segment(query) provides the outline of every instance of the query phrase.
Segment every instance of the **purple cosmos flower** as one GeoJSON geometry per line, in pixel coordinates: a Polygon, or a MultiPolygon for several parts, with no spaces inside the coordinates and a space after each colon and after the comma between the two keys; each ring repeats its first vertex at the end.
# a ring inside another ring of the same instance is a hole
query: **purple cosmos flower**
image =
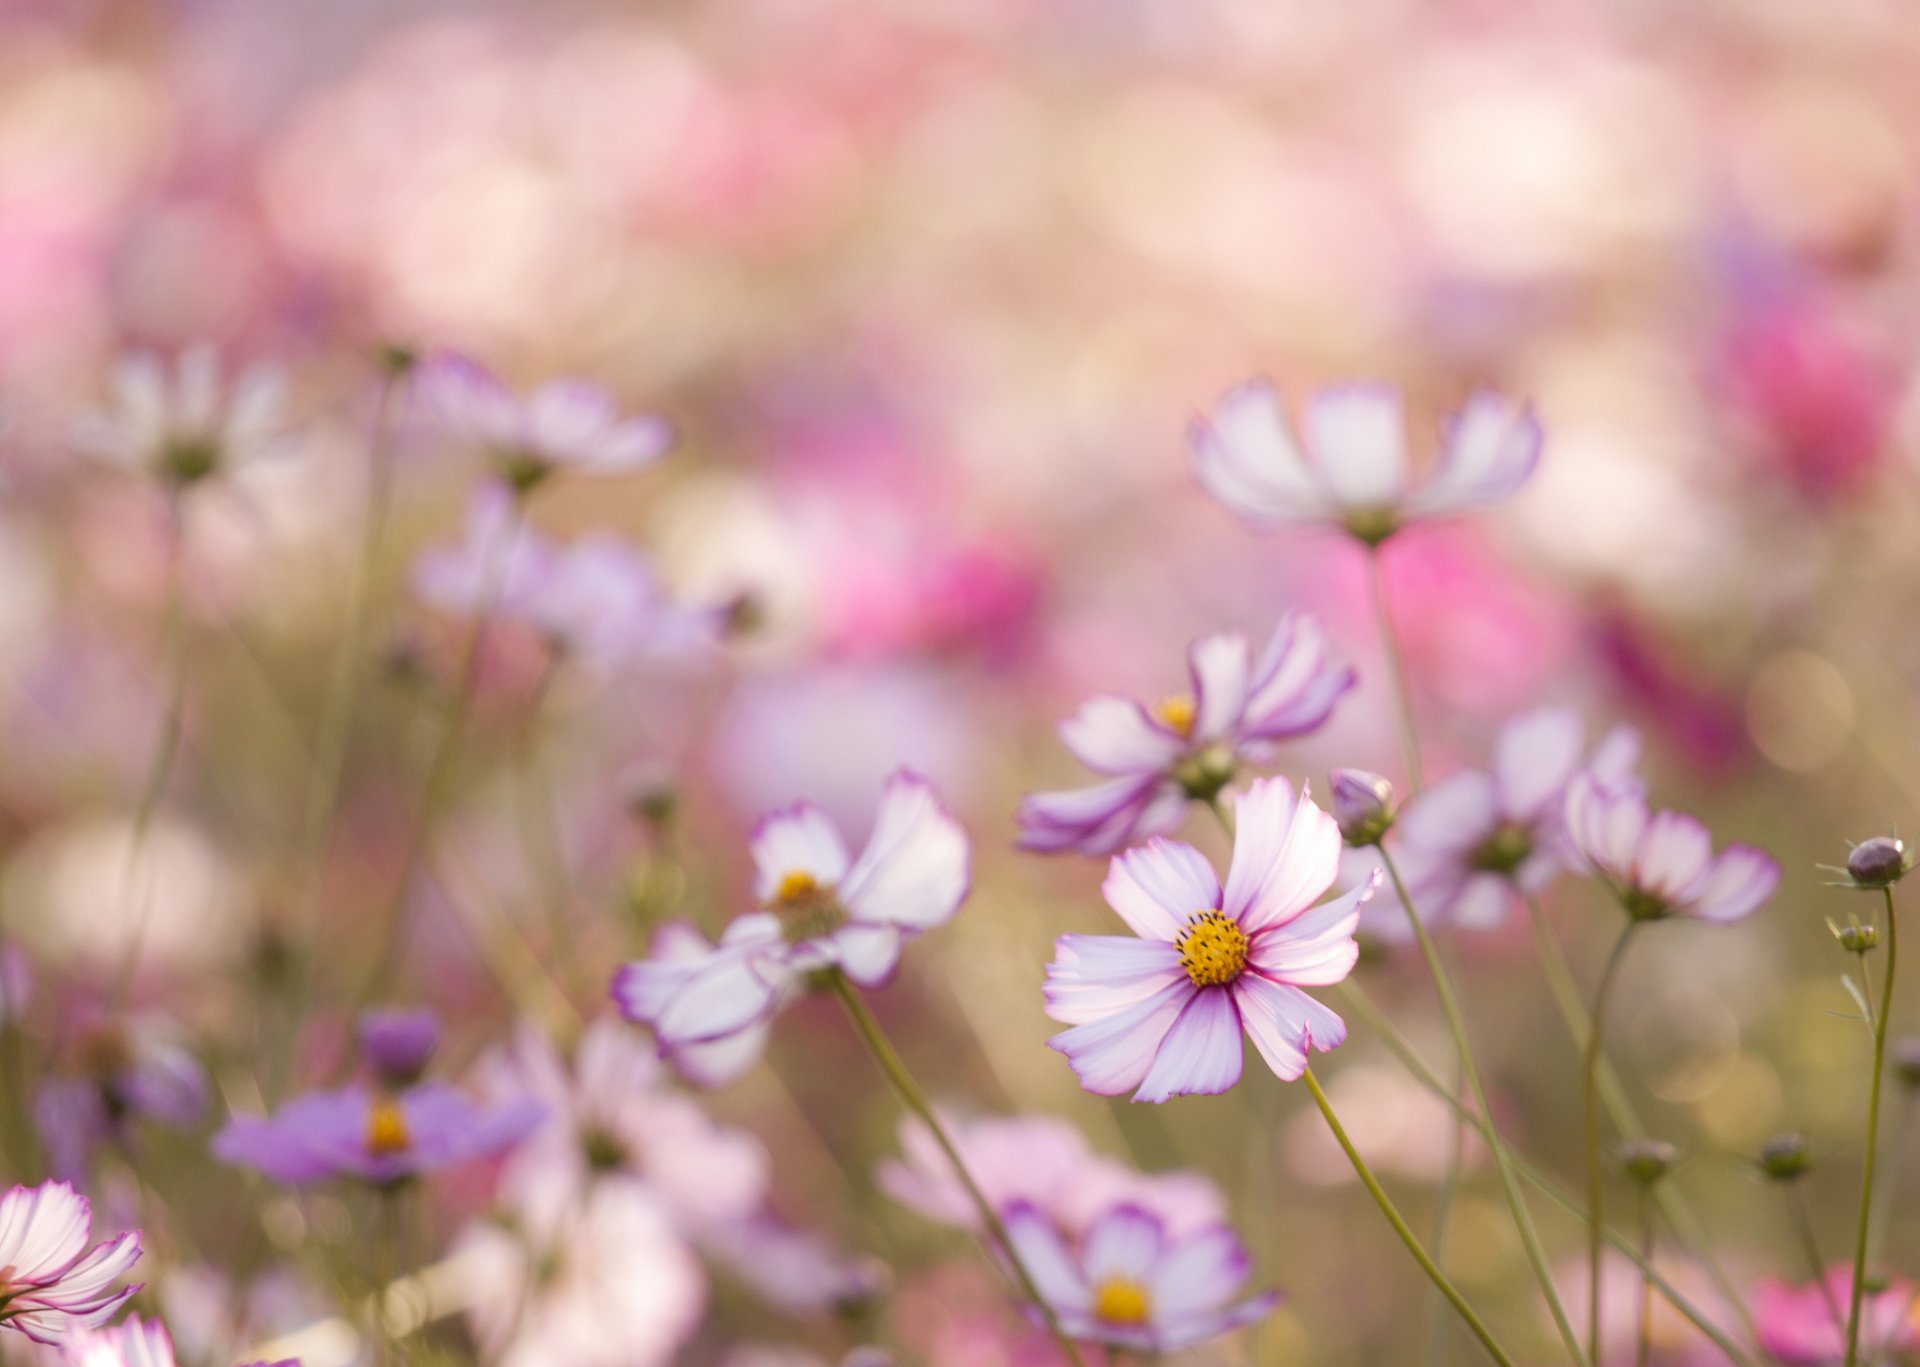
{"type": "Polygon", "coordinates": [[[1280,1302],[1276,1292],[1233,1300],[1249,1275],[1252,1261],[1231,1228],[1220,1223],[1183,1236],[1171,1236],[1160,1217],[1133,1205],[1116,1205],[1094,1222],[1077,1249],[1069,1245],[1039,1209],[1021,1203],[1007,1213],[1004,1224],[1015,1250],[1069,1337],[1143,1353],[1168,1353],[1209,1340],[1264,1317],[1280,1302]]]}
{"type": "MultiPolygon", "coordinates": [[[[73,1367],[177,1367],[174,1345],[166,1328],[159,1322],[132,1318],[111,1328],[81,1331],[70,1337],[63,1346],[65,1359],[73,1367]]],[[[254,1362],[246,1367],[301,1367],[297,1360],[285,1359],[274,1363],[254,1362]]]]}
{"type": "Polygon", "coordinates": [[[357,1023],[361,1059],[384,1086],[395,1088],[408,1086],[420,1079],[439,1041],[440,1025],[437,1017],[430,1009],[375,1009],[364,1012],[357,1023]]]}
{"type": "Polygon", "coordinates": [[[1208,800],[1225,788],[1240,762],[1270,761],[1277,741],[1307,734],[1324,724],[1339,698],[1355,683],[1354,671],[1328,665],[1325,633],[1315,617],[1289,613],[1257,659],[1245,635],[1230,632],[1198,640],[1188,652],[1192,693],[1166,699],[1149,708],[1124,697],[1096,696],[1060,728],[1063,741],[1082,762],[1108,780],[1087,788],[1029,795],[1019,809],[1020,845],[1028,850],[1108,855],[1139,839],[1172,830],[1190,799],[1208,800]]]}
{"type": "Polygon", "coordinates": [[[131,1231],[87,1249],[92,1220],[88,1201],[63,1182],[48,1182],[35,1187],[14,1187],[0,1198],[0,1326],[11,1328],[42,1344],[59,1344],[72,1332],[102,1326],[139,1287],[111,1288],[141,1256],[140,1234],[131,1231]]]}
{"type": "Polygon", "coordinates": [[[40,1087],[35,1103],[35,1121],[47,1150],[49,1171],[61,1179],[83,1184],[98,1148],[105,1144],[132,1145],[137,1121],[150,1120],[179,1131],[197,1124],[207,1108],[208,1082],[202,1065],[177,1039],[169,1022],[151,1019],[126,1022],[94,1018],[79,1029],[74,1074],[51,1079],[40,1087]]]}
{"type": "Polygon", "coordinates": [[[1198,481],[1222,504],[1259,530],[1290,524],[1323,524],[1342,528],[1361,541],[1376,545],[1410,522],[1453,514],[1501,501],[1521,486],[1536,467],[1542,443],[1541,427],[1531,410],[1488,392],[1477,393],[1446,424],[1436,470],[1419,483],[1410,475],[1401,395],[1386,385],[1350,384],[1324,389],[1308,400],[1303,421],[1304,443],[1297,442],[1278,393],[1270,383],[1255,379],[1225,395],[1210,417],[1195,420],[1189,435],[1198,481]]]}
{"type": "Polygon", "coordinates": [[[1634,920],[1655,920],[1677,915],[1713,922],[1732,922],[1753,913],[1773,892],[1780,877],[1777,863],[1758,849],[1736,843],[1715,856],[1708,830],[1693,817],[1667,810],[1651,813],[1637,785],[1608,786],[1590,774],[1574,778],[1566,798],[1566,819],[1573,846],[1584,867],[1609,888],[1634,920]]]}
{"type": "Polygon", "coordinates": [[[613,996],[629,1018],[649,1023],[666,1049],[726,1039],[763,1024],[794,994],[806,973],[836,966],[862,986],[875,986],[891,977],[905,941],[952,918],[970,886],[968,841],[927,780],[903,769],[884,788],[872,835],[858,860],[851,859],[840,834],[819,808],[805,801],[772,814],[760,823],[752,839],[756,891],[764,909],[736,919],[709,954],[660,956],[625,966],[613,982],[613,996]]]}
{"type": "Polygon", "coordinates": [[[290,1101],[273,1117],[235,1116],[213,1140],[213,1152],[224,1161],[254,1168],[276,1181],[299,1185],[346,1175],[378,1185],[391,1185],[443,1167],[504,1152],[537,1128],[545,1110],[530,1098],[483,1108],[444,1084],[429,1083],[394,1095],[353,1086],[339,1091],[310,1093],[290,1101]]]}
{"type": "Polygon", "coordinates": [[[1237,831],[1225,890],[1204,856],[1189,845],[1158,839],[1115,858],[1102,892],[1138,937],[1069,935],[1060,938],[1046,977],[1047,1014],[1072,1027],[1049,1042],[1067,1057],[1085,1089],[1106,1096],[1133,1090],[1135,1101],[1161,1102],[1174,1095],[1225,1092],[1241,1077],[1243,1030],[1278,1077],[1300,1077],[1310,1050],[1330,1050],[1346,1038],[1341,1018],[1300,989],[1344,980],[1358,956],[1354,935],[1360,908],[1380,882],[1377,871],[1359,887],[1321,906],[1313,905],[1336,878],[1342,845],[1334,820],[1280,778],[1256,781],[1237,804],[1237,831]]]}
{"type": "Polygon", "coordinates": [[[475,361],[447,353],[429,359],[418,371],[417,390],[423,408],[456,438],[485,452],[500,476],[519,494],[529,492],[557,470],[570,469],[592,474],[618,474],[640,469],[658,459],[673,442],[670,425],[655,417],[622,418],[606,389],[580,378],[549,381],[521,399],[475,361]]]}
{"type": "Polygon", "coordinates": [[[79,421],[72,440],[83,451],[117,467],[148,472],[177,487],[189,486],[215,473],[275,452],[281,444],[285,386],[279,371],[259,365],[243,372],[223,399],[218,362],[212,347],[201,345],[182,353],[171,376],[161,358],[147,351],[129,354],[117,365],[110,406],[79,421]]]}

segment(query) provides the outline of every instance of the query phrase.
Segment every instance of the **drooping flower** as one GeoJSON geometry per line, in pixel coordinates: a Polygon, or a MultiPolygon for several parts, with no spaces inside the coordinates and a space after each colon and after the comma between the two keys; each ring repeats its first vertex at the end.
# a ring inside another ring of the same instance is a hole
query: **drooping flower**
{"type": "Polygon", "coordinates": [[[207,1107],[208,1085],[204,1069],[166,1021],[149,1018],[126,1021],[95,1019],[84,1022],[76,1034],[70,1070],[43,1083],[35,1099],[35,1120],[47,1152],[49,1170],[57,1177],[78,1183],[85,1181],[97,1149],[106,1144],[129,1146],[136,1141],[135,1123],[147,1119],[177,1131],[197,1124],[207,1107]]]}
{"type": "Polygon", "coordinates": [[[476,362],[461,355],[443,354],[429,359],[418,369],[417,392],[421,404],[452,436],[482,451],[508,486],[523,495],[563,468],[590,474],[618,474],[640,469],[658,459],[673,443],[671,426],[657,417],[621,418],[610,394],[600,386],[580,378],[547,381],[522,399],[476,362]]]}
{"type": "MultiPolygon", "coordinates": [[[[1763,1282],[1754,1291],[1753,1316],[1756,1338],[1764,1353],[1792,1367],[1827,1367],[1846,1356],[1845,1309],[1851,1302],[1852,1274],[1849,1266],[1837,1265],[1829,1269],[1821,1282],[1793,1285],[1778,1281],[1763,1282]]],[[[1897,1277],[1883,1284],[1870,1284],[1863,1293],[1860,1317],[1861,1361],[1872,1362],[1920,1348],[1920,1316],[1915,1313],[1920,1286],[1897,1277]]]]}
{"type": "Polygon", "coordinates": [[[1020,807],[1021,846],[1028,850],[1108,855],[1139,839],[1171,830],[1190,800],[1211,800],[1230,782],[1241,762],[1269,762],[1279,741],[1305,735],[1325,724],[1339,698],[1356,682],[1353,670],[1328,664],[1325,633],[1317,619],[1305,614],[1288,614],[1257,658],[1246,636],[1229,632],[1197,640],[1189,651],[1190,694],[1166,698],[1150,707],[1116,696],[1095,697],[1059,728],[1063,740],[1080,761],[1107,779],[1091,787],[1029,795],[1020,807]]]}
{"type": "Polygon", "coordinates": [[[211,346],[201,345],[182,352],[171,374],[161,358],[149,352],[133,352],[122,359],[115,372],[110,405],[78,421],[71,436],[78,449],[118,467],[150,473],[175,489],[183,489],[213,475],[275,452],[283,438],[284,381],[278,369],[258,365],[243,371],[223,397],[217,358],[211,346]]]}
{"type": "Polygon", "coordinates": [[[1666,809],[1652,814],[1638,785],[1609,785],[1590,774],[1579,774],[1568,787],[1566,817],[1572,845],[1586,870],[1608,887],[1635,921],[1681,916],[1723,924],[1751,915],[1771,895],[1779,881],[1779,865],[1767,855],[1749,846],[1734,843],[1715,856],[1708,830],[1695,818],[1666,809]]]}
{"type": "Polygon", "coordinates": [[[1531,410],[1489,392],[1477,393],[1445,423],[1436,468],[1422,481],[1410,472],[1401,395],[1389,385],[1349,384],[1326,388],[1308,399],[1302,425],[1305,442],[1297,441],[1279,394],[1269,382],[1254,379],[1233,390],[1190,429],[1190,445],[1195,472],[1202,486],[1228,509],[1259,530],[1297,523],[1340,527],[1359,540],[1375,546],[1411,522],[1459,513],[1501,501],[1520,487],[1538,464],[1542,430],[1531,410]]]}
{"type": "Polygon", "coordinates": [[[70,1333],[103,1325],[139,1287],[113,1287],[142,1255],[139,1233],[127,1232],[88,1248],[91,1225],[90,1203],[65,1182],[48,1182],[32,1188],[16,1186],[0,1198],[0,1327],[11,1328],[42,1344],[60,1344],[70,1333]]]}
{"type": "Polygon", "coordinates": [[[1235,1300],[1251,1271],[1251,1260],[1232,1229],[1220,1223],[1180,1236],[1172,1235],[1157,1215],[1126,1203],[1109,1209],[1096,1219],[1076,1248],[1065,1240],[1044,1213],[1031,1205],[1017,1204],[1005,1216],[1006,1231],[1016,1252],[1069,1337],[1143,1353],[1173,1352],[1214,1338],[1262,1318],[1280,1302],[1278,1294],[1270,1292],[1235,1300]]]}
{"type": "Polygon", "coordinates": [[[1237,831],[1225,889],[1205,857],[1189,845],[1158,839],[1115,858],[1103,889],[1107,901],[1139,937],[1070,935],[1060,937],[1045,983],[1048,1015],[1072,1027],[1049,1042],[1067,1057],[1085,1089],[1105,1096],[1133,1091],[1135,1101],[1161,1102],[1174,1095],[1225,1092],[1241,1077],[1243,1030],[1278,1077],[1300,1077],[1310,1050],[1330,1050],[1346,1038],[1341,1018],[1301,989],[1344,980],[1358,956],[1354,935],[1361,906],[1379,885],[1378,871],[1349,893],[1315,907],[1337,874],[1342,842],[1333,819],[1279,778],[1256,781],[1237,804],[1237,831]]]}
{"type": "MultiPolygon", "coordinates": [[[[166,1327],[161,1322],[131,1318],[110,1328],[83,1330],[70,1337],[63,1345],[63,1354],[70,1367],[178,1367],[174,1346],[166,1327]]],[[[253,1362],[246,1367],[301,1367],[297,1359],[284,1359],[273,1363],[253,1362]]]]}

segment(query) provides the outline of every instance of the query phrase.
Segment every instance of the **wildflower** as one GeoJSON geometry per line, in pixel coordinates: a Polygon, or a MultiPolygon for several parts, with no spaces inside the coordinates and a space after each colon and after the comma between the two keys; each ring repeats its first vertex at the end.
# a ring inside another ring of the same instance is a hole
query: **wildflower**
{"type": "Polygon", "coordinates": [[[846,1256],[817,1233],[788,1226],[770,1215],[763,1214],[752,1219],[711,1229],[700,1242],[707,1255],[754,1291],[765,1302],[792,1315],[822,1311],[853,1315],[871,1303],[886,1287],[885,1267],[868,1258],[846,1256]]]}
{"type": "Polygon", "coordinates": [[[11,1328],[42,1344],[58,1344],[71,1333],[104,1325],[139,1288],[135,1286],[112,1289],[112,1284],[128,1272],[141,1253],[140,1234],[131,1231],[87,1249],[92,1217],[88,1201],[65,1182],[48,1182],[32,1188],[16,1186],[0,1198],[0,1326],[11,1328]]]}
{"type": "Polygon", "coordinates": [[[1239,1080],[1243,1028],[1277,1076],[1292,1080],[1304,1070],[1309,1050],[1330,1050],[1346,1038],[1342,1019],[1300,989],[1344,980],[1359,954],[1354,938],[1360,908],[1380,882],[1377,871],[1357,889],[1315,908],[1337,873],[1342,841],[1333,819],[1281,779],[1255,782],[1237,805],[1238,828],[1225,890],[1205,858],[1190,846],[1160,839],[1115,858],[1103,890],[1108,902],[1139,936],[1061,936],[1047,974],[1047,1013],[1072,1027],[1049,1042],[1068,1058],[1085,1089],[1108,1096],[1135,1089],[1134,1100],[1159,1102],[1178,1094],[1225,1092],[1239,1080]]]}
{"type": "Polygon", "coordinates": [[[1676,915],[1725,924],[1751,914],[1771,895],[1780,878],[1777,863],[1757,849],[1735,843],[1714,856],[1706,827],[1690,816],[1666,810],[1650,814],[1642,792],[1631,786],[1607,789],[1591,775],[1576,776],[1567,793],[1566,819],[1576,855],[1591,873],[1609,887],[1634,921],[1657,920],[1676,915]]]}
{"type": "Polygon", "coordinates": [[[1189,652],[1190,694],[1167,698],[1149,707],[1115,696],[1095,697],[1059,729],[1066,746],[1089,768],[1109,778],[1089,788],[1029,795],[1020,806],[1021,847],[1031,850],[1108,855],[1143,837],[1171,831],[1190,800],[1211,800],[1231,781],[1240,762],[1268,762],[1278,741],[1311,733],[1325,723],[1338,700],[1356,682],[1353,670],[1327,664],[1325,633],[1318,620],[1302,613],[1285,616],[1259,657],[1241,633],[1216,634],[1194,643],[1189,652]]]}
{"type": "Polygon", "coordinates": [[[84,1182],[97,1149],[104,1144],[132,1145],[135,1121],[150,1120],[179,1131],[197,1124],[207,1106],[208,1084],[204,1069],[190,1051],[179,1045],[168,1023],[151,1019],[126,1022],[99,1019],[86,1022],[78,1032],[71,1075],[52,1078],[40,1087],[35,1103],[35,1121],[47,1150],[49,1171],[64,1180],[84,1182]]]}
{"type": "Polygon", "coordinates": [[[1911,867],[1903,842],[1893,837],[1875,837],[1855,846],[1850,853],[1846,868],[1849,878],[1860,888],[1877,890],[1890,886],[1904,877],[1911,867]]]}
{"type": "Polygon", "coordinates": [[[1158,1216],[1132,1205],[1121,1204],[1100,1215],[1076,1249],[1068,1244],[1039,1209],[1020,1203],[1007,1212],[1005,1223],[1011,1244],[1070,1337],[1143,1353],[1171,1352],[1209,1340],[1263,1317],[1279,1303],[1276,1292],[1232,1300],[1250,1273],[1251,1260],[1230,1228],[1217,1224],[1183,1236],[1172,1236],[1158,1216]]]}
{"type": "MultiPolygon", "coordinates": [[[[1754,1293],[1753,1316],[1757,1340],[1763,1352],[1792,1367],[1820,1367],[1840,1360],[1846,1353],[1845,1325],[1836,1321],[1833,1306],[1848,1306],[1852,1290],[1851,1269],[1835,1265],[1820,1282],[1796,1286],[1773,1280],[1760,1284],[1754,1293]]],[[[1912,1312],[1920,1287],[1901,1278],[1866,1288],[1860,1322],[1861,1361],[1875,1361],[1920,1347],[1920,1322],[1912,1312]]]]}
{"type": "Polygon", "coordinates": [[[1774,1180],[1790,1182],[1803,1177],[1813,1165],[1809,1143],[1804,1135],[1789,1133],[1774,1137],[1763,1144],[1758,1155],[1758,1164],[1763,1175],[1774,1180]]]}
{"type": "Polygon", "coordinates": [[[1429,479],[1416,483],[1409,473],[1401,396],[1388,385],[1352,384],[1323,389],[1308,401],[1304,417],[1304,444],[1296,442],[1279,395],[1271,384],[1256,379],[1230,392],[1207,418],[1195,419],[1189,436],[1195,472],[1202,486],[1228,509],[1259,530],[1292,523],[1337,526],[1368,545],[1378,545],[1407,523],[1459,513],[1500,501],[1519,489],[1536,466],[1542,442],[1541,427],[1531,411],[1485,391],[1475,395],[1446,423],[1437,467],[1429,479]]]}
{"type": "Polygon", "coordinates": [[[672,430],[663,420],[652,417],[621,419],[607,390],[586,380],[564,379],[546,382],[522,400],[472,359],[444,353],[428,360],[418,369],[417,392],[424,408],[452,435],[484,452],[501,478],[519,496],[530,492],[558,470],[569,469],[591,474],[618,474],[640,469],[658,459],[672,443],[672,430]]]}
{"type": "Polygon", "coordinates": [[[161,358],[149,352],[133,352],[121,360],[114,375],[111,405],[79,421],[72,435],[76,447],[114,466],[151,473],[172,489],[182,490],[216,474],[274,453],[282,444],[284,381],[277,369],[259,365],[242,372],[223,399],[217,359],[212,347],[201,345],[182,353],[171,375],[161,358]]]}
{"type": "MultiPolygon", "coordinates": [[[[79,1331],[63,1344],[65,1361],[72,1367],[178,1367],[174,1346],[166,1328],[159,1322],[132,1318],[110,1328],[79,1331]]],[[[247,1367],[301,1367],[297,1361],[289,1359],[273,1363],[255,1362],[247,1367]]]]}
{"type": "Polygon", "coordinates": [[[393,1089],[408,1086],[420,1080],[439,1041],[440,1027],[438,1019],[430,1009],[376,1009],[363,1013],[357,1026],[361,1059],[384,1085],[393,1089]]]}

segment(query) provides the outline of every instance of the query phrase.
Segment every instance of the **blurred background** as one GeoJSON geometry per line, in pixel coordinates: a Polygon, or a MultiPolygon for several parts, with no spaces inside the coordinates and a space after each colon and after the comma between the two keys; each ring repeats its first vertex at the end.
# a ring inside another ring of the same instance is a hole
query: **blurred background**
{"type": "MultiPolygon", "coordinates": [[[[215,342],[229,362],[277,364],[292,383],[293,448],[187,507],[181,745],[149,831],[154,879],[133,994],[210,1068],[215,1102],[200,1130],[148,1139],[141,1182],[176,1246],[239,1282],[339,1230],[319,1197],[294,1212],[205,1156],[209,1128],[333,1067],[437,728],[431,695],[458,635],[406,591],[413,553],[457,536],[473,468],[419,422],[406,421],[336,826],[318,861],[302,843],[303,804],[364,508],[379,347],[459,348],[520,384],[584,374],[680,432],[670,459],[631,479],[557,484],[534,505],[542,529],[630,534],[686,599],[734,604],[742,627],[719,664],[561,675],[530,722],[535,667],[510,638],[490,656],[442,830],[471,886],[417,896],[394,995],[447,1016],[451,1072],[510,1034],[514,1013],[455,901],[542,936],[540,873],[523,854],[516,772],[534,754],[579,938],[551,967],[584,1012],[666,916],[717,928],[749,901],[745,830],[764,808],[810,794],[859,832],[883,774],[908,761],[938,779],[975,839],[975,893],[959,920],[916,947],[876,1005],[936,1094],[963,1110],[1062,1114],[1112,1156],[1214,1176],[1288,1303],[1262,1336],[1264,1361],[1404,1364],[1422,1339],[1417,1282],[1296,1092],[1260,1075],[1232,1095],[1140,1108],[1083,1095],[1047,1038],[1039,980],[1057,933],[1111,930],[1097,861],[1013,851],[1018,795],[1079,778],[1051,728],[1094,691],[1153,697],[1181,689],[1186,642],[1217,629],[1263,635],[1289,606],[1320,613],[1363,681],[1324,734],[1287,750],[1279,770],[1321,784],[1330,764],[1399,767],[1359,551],[1333,536],[1248,534],[1191,482],[1184,428],[1233,383],[1265,373],[1291,395],[1355,376],[1405,387],[1419,453],[1434,449],[1438,417],[1483,384],[1535,402],[1548,435],[1542,470],[1516,501],[1483,520],[1409,532],[1387,554],[1433,773],[1480,762],[1501,719],[1542,701],[1643,730],[1657,798],[1774,852],[1787,874],[1771,907],[1734,932],[1663,926],[1631,968],[1613,1033],[1641,1113],[1687,1154],[1681,1176],[1737,1281],[1799,1273],[1787,1208],[1752,1173],[1752,1152],[1783,1129],[1812,1137],[1811,1209],[1831,1253],[1849,1231],[1867,1053],[1824,919],[1856,909],[1814,865],[1843,863],[1848,841],[1920,826],[1920,511],[1913,460],[1920,28],[1900,0],[1501,5],[1400,0],[711,0],[698,4],[0,0],[0,728],[0,915],[32,985],[9,1008],[35,1066],[8,1083],[16,1125],[34,1076],[66,1072],[137,920],[119,873],[166,713],[167,507],[150,486],[77,457],[68,435],[125,349],[215,342]],[[310,895],[328,918],[317,947],[298,933],[310,895]]],[[[891,1265],[896,1347],[930,1363],[1045,1362],[959,1242],[873,1190],[897,1117],[830,1002],[785,1017],[768,1064],[709,1103],[766,1141],[782,1214],[891,1265]]],[[[1452,945],[1503,1123],[1542,1165],[1578,1177],[1575,1063],[1518,924],[1452,945]]],[[[1450,1126],[1362,1028],[1328,1064],[1334,1099],[1423,1220],[1450,1126]]],[[[1481,1171],[1455,1208],[1452,1263],[1504,1333],[1548,1351],[1497,1190],[1481,1171]]],[[[749,1341],[842,1351],[845,1326],[770,1311],[716,1278],[709,1314],[678,1360],[716,1362],[749,1341]]],[[[1436,1061],[1447,1043],[1420,966],[1383,953],[1360,978],[1436,1061]]],[[[1560,886],[1547,904],[1589,985],[1620,917],[1593,889],[1560,886]]],[[[441,1228],[486,1204],[478,1176],[434,1187],[441,1228]]],[[[1549,1242],[1576,1259],[1578,1228],[1547,1215],[1549,1242]]],[[[1889,1258],[1920,1258],[1896,1224],[1889,1258]]]]}

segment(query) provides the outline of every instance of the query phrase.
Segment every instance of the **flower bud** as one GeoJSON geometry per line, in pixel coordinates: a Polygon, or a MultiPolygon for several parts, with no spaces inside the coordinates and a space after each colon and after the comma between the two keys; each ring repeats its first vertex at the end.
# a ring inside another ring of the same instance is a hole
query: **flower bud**
{"type": "Polygon", "coordinates": [[[1675,1146],[1664,1141],[1649,1139],[1624,1142],[1618,1150],[1622,1168],[1636,1183],[1646,1187],[1652,1187],[1671,1170],[1678,1157],[1675,1146]]]}
{"type": "Polygon", "coordinates": [[[1393,787],[1387,779],[1377,774],[1352,768],[1334,770],[1330,775],[1332,811],[1345,843],[1355,848],[1377,845],[1392,825],[1393,787]]]}
{"type": "Polygon", "coordinates": [[[439,1025],[436,1016],[429,1010],[374,1009],[362,1014],[359,1024],[359,1042],[361,1057],[383,1084],[392,1087],[404,1087],[418,1081],[438,1043],[439,1025]]]}
{"type": "Polygon", "coordinates": [[[1869,839],[1854,847],[1847,860],[1847,873],[1858,887],[1869,889],[1882,889],[1890,886],[1904,876],[1908,869],[1903,842],[1895,838],[1882,836],[1869,839]]]}
{"type": "Polygon", "coordinates": [[[1877,926],[1851,921],[1847,926],[1832,926],[1833,933],[1843,949],[1854,954],[1863,955],[1875,949],[1878,941],[1877,926]]]}
{"type": "Polygon", "coordinates": [[[1785,1134],[1768,1141],[1761,1149],[1758,1158],[1759,1165],[1764,1175],[1774,1180],[1793,1181],[1804,1175],[1811,1168],[1811,1155],[1806,1137],[1798,1134],[1785,1134]]]}
{"type": "Polygon", "coordinates": [[[1901,1083],[1911,1089],[1920,1089],[1920,1038],[1908,1037],[1894,1042],[1892,1049],[1893,1068],[1901,1083]]]}

